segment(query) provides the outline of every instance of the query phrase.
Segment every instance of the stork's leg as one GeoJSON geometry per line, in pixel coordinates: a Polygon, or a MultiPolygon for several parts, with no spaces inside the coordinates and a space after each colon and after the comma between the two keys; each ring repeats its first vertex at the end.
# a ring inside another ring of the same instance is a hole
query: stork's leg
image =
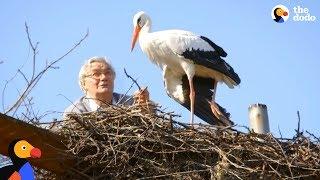
{"type": "Polygon", "coordinates": [[[194,105],[195,93],[193,83],[193,78],[189,78],[190,94],[189,96],[190,100],[190,108],[191,112],[190,110],[191,113],[190,124],[193,124],[194,120],[194,105]]]}
{"type": "Polygon", "coordinates": [[[220,110],[218,106],[215,101],[215,97],[217,88],[217,83],[219,82],[215,81],[214,84],[214,89],[211,103],[209,100],[209,102],[210,106],[213,113],[217,118],[222,119],[227,119],[220,110]]]}

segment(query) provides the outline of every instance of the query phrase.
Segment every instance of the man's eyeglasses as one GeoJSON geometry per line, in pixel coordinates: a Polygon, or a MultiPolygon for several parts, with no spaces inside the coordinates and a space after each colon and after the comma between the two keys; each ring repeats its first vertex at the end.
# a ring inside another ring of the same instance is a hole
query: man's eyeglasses
{"type": "Polygon", "coordinates": [[[112,77],[113,76],[113,72],[110,70],[106,71],[99,71],[91,73],[87,75],[86,76],[86,77],[90,77],[96,79],[100,79],[103,75],[107,77],[108,78],[112,77]]]}

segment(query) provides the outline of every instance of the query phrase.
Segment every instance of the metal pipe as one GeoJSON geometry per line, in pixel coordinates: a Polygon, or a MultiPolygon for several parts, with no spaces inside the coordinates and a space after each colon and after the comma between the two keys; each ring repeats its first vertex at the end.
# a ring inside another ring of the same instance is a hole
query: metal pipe
{"type": "Polygon", "coordinates": [[[253,104],[249,106],[248,111],[249,109],[249,128],[256,133],[264,134],[270,132],[268,116],[267,107],[265,104],[256,103],[258,104],[253,104]]]}

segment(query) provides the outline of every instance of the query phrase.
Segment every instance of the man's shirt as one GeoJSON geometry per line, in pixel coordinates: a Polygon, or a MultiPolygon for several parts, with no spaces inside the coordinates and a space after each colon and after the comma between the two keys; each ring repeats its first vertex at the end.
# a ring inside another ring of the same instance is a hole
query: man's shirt
{"type": "MultiPolygon", "coordinates": [[[[69,113],[82,113],[96,111],[101,107],[91,98],[86,96],[84,96],[82,97],[74,102],[74,103],[65,109],[64,113],[64,117],[69,113]]],[[[124,105],[132,105],[133,103],[133,97],[117,93],[113,93],[112,102],[113,105],[121,104],[124,105]]]]}

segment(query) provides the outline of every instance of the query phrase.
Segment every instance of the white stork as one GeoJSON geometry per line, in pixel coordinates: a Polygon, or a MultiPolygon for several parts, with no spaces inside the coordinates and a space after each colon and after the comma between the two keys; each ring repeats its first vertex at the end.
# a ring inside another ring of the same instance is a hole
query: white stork
{"type": "Polygon", "coordinates": [[[222,125],[224,126],[233,124],[229,118],[230,114],[215,102],[215,95],[218,82],[224,82],[228,87],[232,88],[240,83],[240,79],[231,66],[224,61],[221,57],[226,57],[227,53],[220,47],[204,36],[199,36],[187,31],[179,30],[170,30],[154,32],[150,32],[152,23],[150,18],[145,12],[138,12],[133,19],[134,30],[132,38],[131,51],[132,51],[138,38],[142,52],[146,53],[150,60],[157,65],[163,70],[163,74],[164,84],[168,95],[175,100],[190,110],[191,114],[190,124],[193,124],[194,117],[194,113],[199,117],[210,124],[222,125]]]}

